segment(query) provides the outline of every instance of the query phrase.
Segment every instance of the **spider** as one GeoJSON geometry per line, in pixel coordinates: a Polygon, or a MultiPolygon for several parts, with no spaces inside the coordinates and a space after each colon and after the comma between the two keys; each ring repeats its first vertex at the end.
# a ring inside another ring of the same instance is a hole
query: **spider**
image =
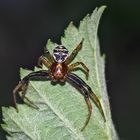
{"type": "Polygon", "coordinates": [[[16,99],[16,94],[18,91],[22,91],[23,97],[22,95],[22,99],[26,99],[31,103],[32,103],[25,95],[24,91],[25,91],[30,80],[32,80],[36,78],[44,78],[49,79],[54,82],[58,82],[62,83],[66,81],[68,81],[78,89],[84,97],[86,103],[88,108],[88,115],[85,122],[83,127],[82,127],[81,131],[83,131],[89,122],[92,112],[92,105],[90,101],[90,99],[93,100],[96,105],[100,111],[104,120],[105,121],[106,121],[104,113],[100,102],[98,98],[87,84],[77,75],[71,72],[74,71],[80,65],[81,65],[85,73],[86,77],[87,80],[89,75],[89,70],[86,65],[82,62],[78,62],[71,64],[70,64],[77,54],[82,47],[83,42],[83,38],[82,40],[72,52],[69,56],[69,54],[68,50],[62,45],[59,45],[55,47],[52,54],[45,48],[44,50],[44,54],[46,54],[46,56],[43,55],[39,57],[38,61],[38,65],[41,66],[42,66],[43,63],[47,68],[48,66],[48,70],[41,70],[34,72],[29,73],[28,75],[23,78],[15,88],[13,91],[14,104],[18,113],[18,109],[16,99]]]}

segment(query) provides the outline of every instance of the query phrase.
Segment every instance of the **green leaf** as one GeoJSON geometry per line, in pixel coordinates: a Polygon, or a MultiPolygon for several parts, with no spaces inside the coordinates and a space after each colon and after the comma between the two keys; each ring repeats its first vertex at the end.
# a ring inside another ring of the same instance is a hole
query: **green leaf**
{"type": "MultiPolygon", "coordinates": [[[[9,134],[7,137],[8,140],[118,140],[118,138],[113,125],[111,117],[109,102],[106,88],[104,72],[104,57],[100,55],[99,44],[97,33],[100,18],[106,6],[103,6],[95,9],[91,15],[87,15],[81,22],[79,28],[75,27],[71,21],[68,27],[65,31],[65,36],[61,38],[62,44],[67,47],[70,52],[78,45],[80,41],[84,38],[84,42],[82,48],[76,57],[72,62],[80,61],[84,62],[88,67],[90,71],[89,75],[89,79],[90,80],[86,81],[85,76],[82,71],[78,70],[74,72],[89,84],[92,89],[98,97],[103,107],[105,113],[106,119],[105,123],[99,110],[96,105],[92,101],[93,111],[92,116],[86,128],[81,132],[80,130],[83,126],[87,116],[88,110],[84,99],[77,89],[68,83],[64,85],[57,84],[53,86],[50,81],[30,81],[27,91],[26,96],[38,106],[39,110],[35,109],[24,104],[18,104],[19,113],[16,112],[15,108],[11,107],[3,107],[3,120],[4,124],[2,124],[3,129],[9,134]]],[[[51,52],[56,45],[49,40],[47,44],[48,48],[51,52]]],[[[30,72],[21,68],[21,79],[30,72]]],[[[35,68],[35,71],[39,70],[39,68],[35,68]]],[[[47,69],[44,66],[43,69],[47,69]]]]}

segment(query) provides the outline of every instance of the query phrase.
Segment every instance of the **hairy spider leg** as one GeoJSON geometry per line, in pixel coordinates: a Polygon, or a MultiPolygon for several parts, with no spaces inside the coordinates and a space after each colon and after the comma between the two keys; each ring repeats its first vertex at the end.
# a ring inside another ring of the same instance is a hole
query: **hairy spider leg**
{"type": "Polygon", "coordinates": [[[24,103],[28,104],[27,105],[32,107],[36,109],[39,109],[32,101],[28,99],[29,98],[25,96],[27,87],[26,85],[24,90],[24,87],[22,91],[22,96],[21,97],[24,102],[24,99],[26,99],[26,101],[29,101],[24,103]]]}
{"type": "MultiPolygon", "coordinates": [[[[49,76],[49,71],[43,70],[39,70],[41,71],[33,72],[29,73],[28,75],[24,77],[14,89],[13,92],[13,96],[14,102],[17,112],[19,111],[17,105],[16,97],[16,93],[19,91],[23,91],[24,92],[26,88],[26,87],[28,84],[29,80],[33,80],[35,78],[42,78],[40,77],[44,78],[48,78],[49,76]]],[[[26,95],[22,96],[26,99],[32,104],[32,100],[31,102],[27,97],[24,96],[26,95]]]]}
{"type": "Polygon", "coordinates": [[[84,39],[82,39],[82,40],[72,52],[68,58],[66,59],[65,64],[68,64],[66,65],[70,64],[77,54],[82,47],[82,46],[84,39]]]}
{"type": "Polygon", "coordinates": [[[95,102],[96,105],[99,109],[101,113],[104,120],[105,122],[106,120],[105,115],[100,101],[96,95],[88,85],[79,77],[73,73],[71,74],[76,77],[78,81],[78,78],[80,80],[82,84],[88,92],[89,93],[91,93],[89,95],[92,101],[95,102]]]}
{"type": "Polygon", "coordinates": [[[49,67],[49,69],[52,63],[53,63],[53,58],[52,56],[46,47],[44,48],[44,55],[42,55],[39,57],[39,59],[38,59],[38,66],[42,66],[43,63],[46,67],[49,67]],[[45,55],[45,56],[44,56],[45,55]]]}
{"type": "Polygon", "coordinates": [[[88,113],[89,111],[88,116],[83,127],[82,126],[81,131],[83,131],[89,122],[90,118],[91,118],[92,110],[92,105],[89,99],[89,97],[85,97],[85,100],[88,107],[88,113]]]}
{"type": "Polygon", "coordinates": [[[52,64],[47,58],[42,55],[42,56],[39,57],[38,62],[38,66],[42,66],[43,63],[46,67],[48,67],[49,69],[52,64]]]}
{"type": "Polygon", "coordinates": [[[77,67],[78,69],[78,67],[80,64],[83,68],[86,75],[86,79],[88,80],[89,72],[89,70],[87,66],[82,62],[77,62],[75,63],[74,63],[70,65],[69,64],[68,70],[69,72],[75,70],[77,67]]]}
{"type": "Polygon", "coordinates": [[[81,131],[83,131],[89,122],[89,121],[91,117],[92,111],[92,107],[91,103],[89,99],[89,94],[82,84],[81,85],[81,81],[78,80],[80,79],[74,76],[77,76],[72,74],[74,73],[68,73],[66,77],[68,77],[66,78],[76,86],[78,86],[79,90],[82,92],[82,96],[83,95],[87,105],[88,109],[88,115],[85,122],[83,128],[82,126],[81,131]]]}
{"type": "MultiPolygon", "coordinates": [[[[101,104],[98,98],[93,92],[89,86],[79,77],[73,73],[68,73],[67,76],[68,79],[74,83],[74,84],[78,86],[81,91],[84,92],[84,96],[86,99],[86,97],[90,98],[88,97],[92,98],[90,99],[94,101],[96,105],[99,109],[101,113],[104,120],[105,121],[106,121],[103,109],[102,108],[101,104]]],[[[82,129],[83,130],[85,128],[89,121],[91,116],[91,113],[89,113],[88,117],[84,126],[82,129]]]]}
{"type": "Polygon", "coordinates": [[[74,74],[72,75],[74,75],[80,79],[83,85],[87,90],[90,94],[89,95],[91,99],[96,105],[99,109],[101,113],[104,120],[105,122],[106,120],[105,115],[100,101],[96,95],[92,90],[81,78],[74,74]]]}
{"type": "Polygon", "coordinates": [[[44,54],[48,59],[48,61],[49,59],[52,63],[54,60],[52,55],[46,47],[44,49],[44,54]]]}
{"type": "Polygon", "coordinates": [[[104,120],[105,122],[106,120],[105,115],[101,104],[100,101],[96,95],[92,90],[80,77],[73,73],[70,73],[73,77],[74,78],[81,83],[88,92],[90,97],[93,102],[95,102],[96,105],[99,109],[101,113],[104,120]]]}
{"type": "Polygon", "coordinates": [[[104,120],[105,122],[106,120],[105,116],[101,103],[96,95],[95,93],[94,95],[94,93],[88,85],[87,84],[87,88],[90,92],[90,98],[94,101],[96,105],[99,109],[101,113],[104,120]]]}
{"type": "Polygon", "coordinates": [[[23,85],[20,81],[19,83],[15,88],[13,91],[13,96],[14,102],[17,112],[19,112],[18,107],[16,101],[16,95],[17,91],[20,91],[18,90],[22,91],[22,94],[21,99],[24,101],[25,98],[29,103],[26,102],[26,104],[35,108],[38,109],[38,107],[31,101],[25,96],[26,90],[27,89],[26,86],[27,88],[26,84],[23,85]]]}

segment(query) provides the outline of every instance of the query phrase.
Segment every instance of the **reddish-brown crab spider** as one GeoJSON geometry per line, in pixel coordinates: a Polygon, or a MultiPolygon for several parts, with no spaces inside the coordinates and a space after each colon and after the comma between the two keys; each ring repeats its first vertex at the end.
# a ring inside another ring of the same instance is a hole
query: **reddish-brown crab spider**
{"type": "MultiPolygon", "coordinates": [[[[58,45],[53,51],[52,56],[50,53],[47,49],[45,49],[46,57],[44,55],[40,56],[39,61],[38,60],[39,65],[43,64],[50,69],[46,70],[42,70],[34,72],[32,72],[23,78],[15,88],[13,91],[13,95],[14,101],[17,111],[18,111],[18,109],[16,101],[16,95],[17,91],[22,90],[20,91],[25,91],[26,88],[28,84],[29,80],[33,80],[35,78],[44,78],[48,79],[48,78],[52,81],[59,82],[63,82],[68,81],[76,86],[78,90],[80,90],[86,102],[88,109],[88,115],[84,125],[81,130],[83,131],[84,129],[87,125],[90,119],[92,111],[92,106],[90,100],[91,99],[93,100],[99,109],[103,117],[103,118],[105,122],[105,116],[100,102],[98,98],[93,92],[89,86],[78,76],[75,74],[70,71],[72,71],[80,65],[81,65],[86,74],[86,78],[88,78],[89,72],[89,70],[83,62],[78,62],[71,64],[70,65],[71,62],[77,54],[80,49],[82,48],[83,40],[82,40],[76,48],[72,51],[71,55],[69,55],[68,50],[62,45],[58,45]]],[[[23,92],[23,98],[27,99],[29,102],[33,104],[25,95],[25,92],[23,92]]]]}

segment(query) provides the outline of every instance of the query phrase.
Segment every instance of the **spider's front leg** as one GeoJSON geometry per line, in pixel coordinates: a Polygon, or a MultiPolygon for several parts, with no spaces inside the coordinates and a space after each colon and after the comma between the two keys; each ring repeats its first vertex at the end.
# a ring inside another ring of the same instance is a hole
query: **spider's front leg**
{"type": "Polygon", "coordinates": [[[83,68],[86,75],[86,79],[88,80],[89,72],[89,70],[87,66],[82,62],[75,62],[77,63],[72,63],[74,64],[69,65],[68,70],[70,72],[76,69],[76,67],[77,69],[80,64],[83,68]]]}
{"type": "Polygon", "coordinates": [[[95,102],[101,113],[103,117],[104,121],[106,121],[104,113],[100,102],[96,95],[92,92],[91,88],[79,77],[73,73],[68,73],[67,75],[67,79],[71,82],[76,86],[77,86],[80,91],[81,91],[83,96],[84,96],[86,103],[88,107],[89,112],[88,115],[88,116],[83,127],[82,127],[81,131],[83,131],[89,122],[91,115],[92,111],[92,107],[91,103],[89,99],[90,98],[95,102]]]}
{"type": "Polygon", "coordinates": [[[42,56],[39,57],[38,62],[38,66],[42,67],[42,63],[43,64],[47,67],[48,67],[49,69],[52,64],[47,58],[42,55],[42,56]]]}
{"type": "Polygon", "coordinates": [[[70,64],[75,57],[82,47],[82,46],[84,39],[82,39],[82,40],[72,52],[68,58],[66,59],[65,63],[66,65],[70,64]]]}
{"type": "Polygon", "coordinates": [[[23,78],[19,83],[14,89],[13,91],[13,95],[14,103],[17,111],[18,113],[18,110],[16,98],[16,94],[18,91],[22,91],[22,98],[25,98],[29,103],[33,104],[32,101],[29,100],[25,95],[25,91],[27,87],[29,80],[34,80],[36,78],[47,78],[48,80],[49,76],[49,72],[45,70],[39,70],[41,71],[33,72],[32,72],[23,78]]]}
{"type": "Polygon", "coordinates": [[[88,109],[88,115],[83,127],[82,126],[81,131],[83,131],[87,125],[91,117],[92,111],[92,107],[91,103],[89,99],[89,95],[79,80],[78,81],[76,76],[75,78],[73,75],[73,73],[68,73],[66,77],[69,81],[73,83],[77,88],[78,86],[78,89],[82,92],[82,96],[83,95],[87,105],[88,109]]]}
{"type": "Polygon", "coordinates": [[[53,62],[53,58],[51,54],[50,53],[47,48],[44,48],[44,54],[46,54],[46,56],[42,55],[39,57],[38,62],[38,66],[40,66],[41,67],[43,63],[46,67],[50,68],[50,67],[53,62]]]}

